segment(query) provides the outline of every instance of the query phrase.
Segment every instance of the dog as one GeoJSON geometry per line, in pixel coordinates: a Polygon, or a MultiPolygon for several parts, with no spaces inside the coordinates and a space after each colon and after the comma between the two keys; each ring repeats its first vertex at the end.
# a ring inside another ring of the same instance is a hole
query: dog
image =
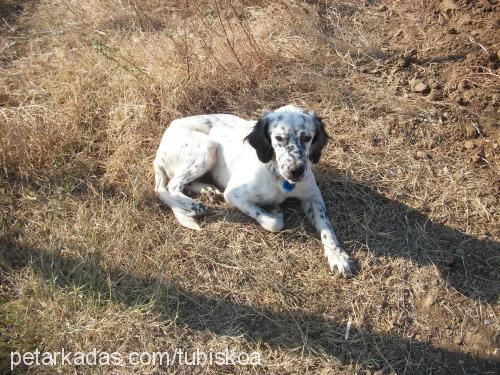
{"type": "Polygon", "coordinates": [[[308,219],[320,235],[330,270],[345,277],[353,273],[353,262],[345,251],[340,246],[329,219],[321,193],[316,183],[311,165],[319,163],[322,150],[329,139],[323,122],[317,115],[294,105],[287,105],[262,115],[257,121],[249,121],[230,114],[200,115],[173,120],[164,133],[153,164],[155,176],[155,192],[162,202],[171,207],[175,216],[181,225],[196,230],[201,230],[194,217],[206,212],[202,203],[189,197],[184,193],[218,195],[256,221],[265,229],[272,232],[279,232],[284,226],[283,213],[279,206],[286,198],[298,198],[308,219]],[[198,180],[208,174],[217,187],[198,180]]]}

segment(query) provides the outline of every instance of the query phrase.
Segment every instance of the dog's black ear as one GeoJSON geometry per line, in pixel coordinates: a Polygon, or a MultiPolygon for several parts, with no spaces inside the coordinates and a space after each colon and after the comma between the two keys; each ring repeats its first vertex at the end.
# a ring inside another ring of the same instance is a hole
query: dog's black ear
{"type": "Polygon", "coordinates": [[[324,123],[320,117],[313,113],[313,120],[315,124],[315,134],[312,141],[309,154],[309,158],[313,164],[317,164],[320,159],[322,150],[325,146],[329,138],[325,130],[324,123]]]}
{"type": "Polygon", "coordinates": [[[245,137],[244,141],[248,141],[251,146],[256,150],[258,158],[261,162],[266,163],[272,159],[273,155],[273,150],[268,130],[269,122],[269,117],[267,113],[260,117],[253,129],[252,132],[245,137]]]}

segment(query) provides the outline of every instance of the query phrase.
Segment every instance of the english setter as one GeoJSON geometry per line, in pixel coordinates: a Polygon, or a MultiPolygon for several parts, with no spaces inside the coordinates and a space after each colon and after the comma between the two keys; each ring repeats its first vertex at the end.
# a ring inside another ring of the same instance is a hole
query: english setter
{"type": "Polygon", "coordinates": [[[155,191],[159,198],[172,209],[180,224],[191,229],[201,230],[194,218],[206,211],[202,203],[185,195],[184,191],[225,196],[225,200],[255,220],[268,231],[279,232],[284,226],[283,213],[279,206],[286,198],[298,198],[307,217],[319,233],[330,268],[334,272],[347,276],[352,273],[353,265],[347,253],[341,248],[330,223],[325,205],[311,168],[313,164],[318,163],[323,149],[328,139],[321,119],[314,113],[306,111],[294,105],[288,105],[271,112],[266,113],[257,121],[250,121],[228,114],[199,115],[174,120],[164,133],[154,161],[155,191]],[[222,194],[215,186],[197,181],[200,177],[209,174],[217,186],[223,190],[222,194]],[[271,206],[267,211],[264,206],[271,206]]]}

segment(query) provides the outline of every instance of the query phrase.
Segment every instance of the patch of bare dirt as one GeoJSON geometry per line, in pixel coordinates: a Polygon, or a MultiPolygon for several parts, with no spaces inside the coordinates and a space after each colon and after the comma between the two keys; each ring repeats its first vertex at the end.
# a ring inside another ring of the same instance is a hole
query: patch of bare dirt
{"type": "MultiPolygon", "coordinates": [[[[498,171],[494,167],[498,162],[500,147],[499,129],[500,81],[498,74],[500,51],[499,37],[500,19],[498,15],[499,6],[496,1],[447,1],[403,2],[397,1],[382,5],[377,2],[365,2],[368,12],[378,12],[377,22],[365,23],[367,30],[383,35],[381,48],[370,55],[362,56],[355,62],[360,66],[360,70],[374,80],[386,85],[388,91],[395,95],[407,97],[420,96],[427,101],[435,120],[450,127],[449,137],[443,144],[442,150],[452,157],[467,159],[479,174],[488,174],[492,182],[492,193],[498,194],[498,171]]],[[[394,132],[403,134],[409,132],[408,125],[418,127],[423,122],[432,120],[428,118],[413,118],[410,123],[398,123],[394,125],[394,132]]],[[[416,157],[426,157],[425,148],[433,147],[432,140],[421,140],[415,139],[408,142],[420,143],[423,149],[416,157]]]]}

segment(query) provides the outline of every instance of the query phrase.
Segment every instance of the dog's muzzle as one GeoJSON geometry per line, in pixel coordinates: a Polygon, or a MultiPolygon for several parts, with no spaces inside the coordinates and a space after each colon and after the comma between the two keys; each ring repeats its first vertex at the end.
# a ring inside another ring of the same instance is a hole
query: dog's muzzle
{"type": "Polygon", "coordinates": [[[306,167],[305,163],[297,163],[289,172],[290,174],[289,179],[293,182],[299,182],[303,179],[306,167]]]}

